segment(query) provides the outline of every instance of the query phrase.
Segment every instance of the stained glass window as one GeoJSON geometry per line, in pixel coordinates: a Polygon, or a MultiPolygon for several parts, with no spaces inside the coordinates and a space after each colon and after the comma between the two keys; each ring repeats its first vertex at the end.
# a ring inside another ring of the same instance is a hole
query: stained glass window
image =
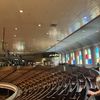
{"type": "Polygon", "coordinates": [[[70,54],[66,54],[66,63],[70,64],[70,54]]]}
{"type": "Polygon", "coordinates": [[[75,53],[73,52],[70,53],[71,60],[71,64],[76,64],[75,55],[75,53]]]}
{"type": "Polygon", "coordinates": [[[65,55],[63,53],[62,58],[62,63],[65,63],[65,55]]]}
{"type": "Polygon", "coordinates": [[[89,48],[84,50],[86,51],[84,52],[85,54],[85,64],[92,64],[92,56],[91,49],[89,48]]]}
{"type": "Polygon", "coordinates": [[[96,47],[95,50],[96,62],[96,64],[99,63],[100,55],[100,48],[98,47],[96,47]]]}
{"type": "Polygon", "coordinates": [[[80,51],[76,51],[76,60],[77,64],[83,64],[82,59],[82,54],[81,49],[80,51]]]}

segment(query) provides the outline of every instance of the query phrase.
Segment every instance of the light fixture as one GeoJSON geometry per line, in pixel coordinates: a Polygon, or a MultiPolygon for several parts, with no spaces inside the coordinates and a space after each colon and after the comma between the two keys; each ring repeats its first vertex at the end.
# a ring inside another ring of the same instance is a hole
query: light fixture
{"type": "Polygon", "coordinates": [[[38,27],[41,27],[41,24],[38,24],[38,27]]]}
{"type": "Polygon", "coordinates": [[[95,32],[98,33],[100,31],[98,30],[95,32]]]}
{"type": "Polygon", "coordinates": [[[48,35],[50,33],[45,33],[48,35]]]}
{"type": "Polygon", "coordinates": [[[17,32],[18,28],[17,27],[14,28],[17,32]]]}
{"type": "Polygon", "coordinates": [[[23,13],[23,10],[19,10],[20,13],[23,13]]]}
{"type": "Polygon", "coordinates": [[[13,36],[16,37],[16,35],[13,36]]]}
{"type": "Polygon", "coordinates": [[[86,15],[84,18],[85,19],[87,19],[86,15]]]}

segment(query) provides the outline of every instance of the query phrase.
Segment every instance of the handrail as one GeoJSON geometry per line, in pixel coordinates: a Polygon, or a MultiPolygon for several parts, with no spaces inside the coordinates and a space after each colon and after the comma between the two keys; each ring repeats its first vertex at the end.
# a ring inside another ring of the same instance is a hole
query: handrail
{"type": "Polygon", "coordinates": [[[3,88],[8,89],[14,91],[14,92],[11,96],[6,99],[7,100],[12,100],[18,95],[19,89],[18,87],[10,83],[2,82],[0,82],[0,88],[3,88]]]}

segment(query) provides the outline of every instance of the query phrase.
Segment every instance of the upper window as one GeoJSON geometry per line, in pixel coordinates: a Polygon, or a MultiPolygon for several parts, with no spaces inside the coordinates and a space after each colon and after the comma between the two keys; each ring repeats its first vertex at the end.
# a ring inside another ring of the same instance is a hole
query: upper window
{"type": "Polygon", "coordinates": [[[99,61],[100,57],[100,48],[98,47],[96,47],[95,50],[95,52],[96,64],[99,63],[100,63],[99,61]]]}
{"type": "Polygon", "coordinates": [[[65,63],[65,57],[63,53],[62,58],[62,63],[65,63]]]}
{"type": "Polygon", "coordinates": [[[80,51],[76,51],[76,60],[77,64],[83,64],[82,59],[82,54],[81,49],[80,51]]]}
{"type": "Polygon", "coordinates": [[[66,54],[66,63],[70,64],[70,55],[68,54],[66,54]]]}
{"type": "Polygon", "coordinates": [[[73,52],[70,53],[71,60],[71,64],[76,64],[75,55],[75,53],[73,52]]]}
{"type": "Polygon", "coordinates": [[[84,50],[86,51],[84,52],[85,56],[85,64],[92,64],[92,56],[91,49],[89,48],[84,50]]]}

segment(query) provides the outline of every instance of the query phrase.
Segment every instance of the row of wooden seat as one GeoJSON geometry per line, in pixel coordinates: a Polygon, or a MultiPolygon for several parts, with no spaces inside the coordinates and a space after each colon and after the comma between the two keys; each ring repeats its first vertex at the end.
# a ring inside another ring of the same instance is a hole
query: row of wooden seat
{"type": "MultiPolygon", "coordinates": [[[[65,89],[69,90],[70,88],[69,89],[64,86],[67,85],[68,85],[68,80],[67,82],[65,81],[64,80],[63,78],[60,82],[54,82],[57,84],[53,85],[55,84],[51,82],[53,81],[50,82],[53,84],[49,85],[48,87],[48,83],[47,85],[46,83],[44,88],[43,85],[43,83],[41,88],[40,84],[37,88],[36,90],[36,87],[34,91],[34,87],[32,90],[30,95],[29,91],[28,90],[26,94],[25,92],[18,98],[17,99],[17,100],[21,100],[19,99],[25,100],[23,99],[28,100],[36,100],[41,99],[39,100],[46,99],[50,99],[48,100],[54,99],[54,96],[56,96],[55,99],[58,100],[57,96],[58,98],[58,93],[59,95],[60,93],[59,98],[61,99],[62,94],[61,94],[61,92],[67,90],[65,89]]],[[[75,87],[72,89],[73,90],[68,93],[68,96],[70,95],[71,98],[72,96],[72,92],[74,91],[75,92],[78,86],[76,84],[75,87]]],[[[64,97],[68,98],[66,94],[66,96],[63,95],[64,96],[62,98],[64,98],[66,98],[64,97]]],[[[55,76],[56,78],[56,73],[53,77],[53,80],[55,76]]],[[[70,87],[71,83],[70,84],[68,87],[70,87]]],[[[66,92],[69,92],[67,91],[64,93],[67,94],[66,92]]],[[[42,81],[40,82],[42,83],[42,81]]],[[[74,92],[73,94],[75,94],[74,92]]],[[[47,80],[46,82],[47,83],[47,80]]]]}
{"type": "MultiPolygon", "coordinates": [[[[25,95],[20,97],[18,100],[22,99],[22,100],[26,99],[24,100],[43,100],[41,99],[46,100],[44,99],[50,100],[54,100],[52,99],[56,100],[60,99],[58,100],[66,99],[67,97],[68,100],[72,99],[76,99],[75,96],[78,97],[79,95],[76,96],[76,92],[78,95],[80,93],[77,93],[76,91],[78,87],[78,84],[74,84],[74,85],[73,89],[71,86],[73,84],[69,83],[70,84],[66,83],[66,84],[61,82],[61,83],[58,84],[57,82],[56,84],[52,86],[51,84],[51,86],[47,86],[43,88],[43,86],[41,89],[40,85],[37,90],[36,88],[34,92],[34,88],[31,92],[33,94],[27,93],[26,92],[27,96],[25,95]],[[72,88],[72,90],[70,89],[72,88]],[[66,85],[68,86],[65,86],[66,85]]],[[[86,88],[83,90],[86,91],[86,88]]],[[[78,99],[81,100],[83,99],[78,99]]]]}
{"type": "Polygon", "coordinates": [[[95,88],[95,83],[93,83],[91,79],[91,75],[89,73],[87,74],[85,73],[88,72],[89,72],[88,69],[82,68],[76,70],[72,70],[72,72],[65,71],[67,72],[57,70],[56,68],[51,68],[38,66],[38,67],[28,69],[28,70],[23,68],[21,69],[17,69],[12,72],[8,72],[12,74],[10,74],[2,79],[2,81],[6,82],[10,82],[18,86],[23,91],[21,95],[14,100],[84,100],[89,97],[87,95],[87,90],[93,88],[95,88]],[[81,71],[84,70],[83,72],[81,71]],[[85,71],[86,69],[86,72],[85,71]]]}

